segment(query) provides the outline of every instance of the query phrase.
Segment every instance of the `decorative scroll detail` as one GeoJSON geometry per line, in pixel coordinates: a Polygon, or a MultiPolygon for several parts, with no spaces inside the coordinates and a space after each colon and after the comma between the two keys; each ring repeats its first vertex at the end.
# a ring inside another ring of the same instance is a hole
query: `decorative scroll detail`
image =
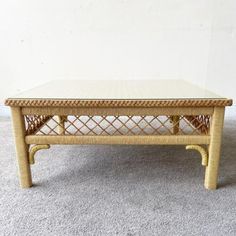
{"type": "Polygon", "coordinates": [[[190,106],[194,107],[199,106],[211,107],[216,106],[232,106],[232,99],[176,99],[170,100],[172,99],[164,100],[79,100],[59,99],[55,100],[51,99],[8,99],[5,101],[5,105],[10,106],[21,106],[26,107],[30,106],[37,107],[43,106],[47,106],[68,107],[66,106],[75,107],[178,107],[182,106],[183,107],[190,106]]]}
{"type": "Polygon", "coordinates": [[[57,115],[53,116],[31,116],[25,115],[26,126],[28,135],[104,135],[208,135],[210,127],[210,123],[209,122],[210,116],[206,115],[196,116],[169,116],[165,115],[151,116],[87,116],[79,116],[71,115],[66,117],[57,115]]]}
{"type": "Polygon", "coordinates": [[[36,152],[42,149],[49,149],[50,147],[50,145],[46,144],[44,145],[35,145],[32,147],[31,148],[29,152],[29,162],[30,164],[34,164],[35,163],[35,159],[34,157],[36,152]]]}
{"type": "Polygon", "coordinates": [[[187,145],[186,148],[186,150],[191,150],[189,149],[196,150],[201,154],[202,160],[202,164],[203,166],[207,166],[208,164],[208,153],[202,146],[196,145],[187,145]]]}

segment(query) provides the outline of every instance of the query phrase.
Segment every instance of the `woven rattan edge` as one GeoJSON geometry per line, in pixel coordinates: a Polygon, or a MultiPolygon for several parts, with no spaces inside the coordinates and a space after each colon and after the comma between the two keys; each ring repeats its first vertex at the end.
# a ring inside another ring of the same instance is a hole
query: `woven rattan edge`
{"type": "Polygon", "coordinates": [[[198,106],[196,107],[205,106],[209,107],[216,106],[231,106],[233,102],[232,99],[180,99],[158,100],[88,100],[56,99],[12,99],[10,98],[5,100],[5,104],[6,106],[33,107],[51,106],[54,107],[65,107],[63,106],[72,107],[170,107],[183,106],[181,107],[198,106]]]}

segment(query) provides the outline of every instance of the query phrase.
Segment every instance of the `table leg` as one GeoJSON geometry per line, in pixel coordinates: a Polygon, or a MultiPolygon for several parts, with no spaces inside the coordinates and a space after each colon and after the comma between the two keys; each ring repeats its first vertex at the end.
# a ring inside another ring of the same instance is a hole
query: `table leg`
{"type": "Polygon", "coordinates": [[[58,123],[58,127],[56,128],[58,128],[57,132],[59,133],[57,134],[63,135],[61,134],[65,134],[65,123],[67,119],[67,116],[56,116],[56,119],[58,123]]]}
{"type": "Polygon", "coordinates": [[[208,166],[206,167],[205,176],[205,188],[210,189],[216,189],[217,187],[217,182],[218,172],[220,157],[221,142],[223,126],[224,118],[224,112],[225,108],[223,107],[216,107],[215,106],[210,129],[210,140],[209,149],[208,166]]]}
{"type": "Polygon", "coordinates": [[[171,116],[171,121],[173,125],[172,126],[172,130],[173,134],[178,134],[179,130],[179,125],[180,119],[179,121],[179,116],[171,116]]]}
{"type": "Polygon", "coordinates": [[[24,118],[22,114],[21,113],[21,108],[19,107],[11,107],[12,118],[13,124],[13,128],[15,139],[16,150],[18,163],[18,167],[20,180],[20,184],[22,188],[28,188],[32,186],[32,182],[31,171],[29,162],[29,158],[28,146],[25,141],[25,127],[24,118]]]}

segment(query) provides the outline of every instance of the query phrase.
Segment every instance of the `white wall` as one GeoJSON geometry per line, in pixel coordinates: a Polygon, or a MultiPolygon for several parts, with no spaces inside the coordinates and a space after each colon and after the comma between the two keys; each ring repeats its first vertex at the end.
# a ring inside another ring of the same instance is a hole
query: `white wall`
{"type": "Polygon", "coordinates": [[[0,104],[3,104],[3,100],[10,95],[54,79],[97,79],[101,78],[110,79],[165,79],[169,78],[178,79],[185,79],[209,88],[223,95],[236,98],[236,0],[79,0],[20,0],[1,1],[0,15],[0,104]]]}
{"type": "Polygon", "coordinates": [[[226,94],[236,100],[236,1],[234,0],[221,1],[215,1],[218,3],[213,5],[212,22],[212,28],[208,59],[208,63],[206,81],[206,86],[210,88],[218,93],[226,94]]]}

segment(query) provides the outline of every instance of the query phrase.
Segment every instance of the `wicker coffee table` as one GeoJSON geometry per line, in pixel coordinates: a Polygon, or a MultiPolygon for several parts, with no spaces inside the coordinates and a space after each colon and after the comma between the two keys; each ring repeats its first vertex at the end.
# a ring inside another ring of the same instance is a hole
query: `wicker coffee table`
{"type": "Polygon", "coordinates": [[[232,105],[232,100],[224,98],[205,90],[183,81],[171,80],[141,81],[120,81],[54,81],[23,93],[6,100],[5,104],[11,107],[21,187],[26,188],[32,186],[31,170],[30,165],[35,163],[35,153],[41,149],[47,149],[54,144],[118,144],[135,145],[139,144],[152,145],[185,145],[187,149],[194,149],[199,151],[205,171],[205,188],[210,189],[217,189],[217,180],[225,106],[232,105]]]}

